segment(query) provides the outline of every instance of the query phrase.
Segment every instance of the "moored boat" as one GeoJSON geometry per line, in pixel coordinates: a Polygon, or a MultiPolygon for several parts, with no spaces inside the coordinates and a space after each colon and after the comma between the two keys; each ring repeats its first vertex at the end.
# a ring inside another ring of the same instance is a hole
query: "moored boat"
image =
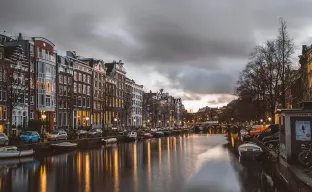
{"type": "Polygon", "coordinates": [[[107,139],[102,139],[102,142],[105,144],[112,144],[117,143],[117,138],[109,138],[107,139]]]}
{"type": "Polygon", "coordinates": [[[160,131],[157,131],[154,133],[154,137],[163,137],[164,136],[164,132],[160,131]]]}
{"type": "Polygon", "coordinates": [[[30,156],[33,156],[35,152],[33,149],[27,150],[17,150],[19,149],[15,146],[8,146],[4,147],[1,147],[0,150],[0,159],[13,158],[18,158],[30,156]]]}
{"type": "Polygon", "coordinates": [[[148,139],[153,137],[154,136],[150,133],[144,133],[143,136],[144,139],[148,139]]]}
{"type": "Polygon", "coordinates": [[[78,144],[76,143],[67,142],[63,142],[61,143],[51,144],[51,148],[52,148],[54,152],[67,152],[75,150],[78,144]]]}
{"type": "Polygon", "coordinates": [[[238,148],[238,150],[240,158],[255,158],[261,155],[263,152],[262,148],[254,143],[245,143],[241,145],[238,148]]]}

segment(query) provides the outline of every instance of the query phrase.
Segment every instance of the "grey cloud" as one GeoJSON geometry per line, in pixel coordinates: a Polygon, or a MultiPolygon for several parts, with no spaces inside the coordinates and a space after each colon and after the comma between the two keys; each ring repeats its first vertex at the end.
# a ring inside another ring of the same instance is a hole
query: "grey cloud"
{"type": "Polygon", "coordinates": [[[181,98],[183,100],[200,100],[202,96],[203,95],[190,93],[189,94],[185,93],[181,98]]]}
{"type": "Polygon", "coordinates": [[[20,1],[14,0],[1,1],[0,14],[0,30],[4,30],[16,32],[24,32],[29,36],[43,36],[53,41],[61,51],[74,50],[86,57],[111,58],[121,59],[133,66],[138,67],[137,75],[147,75],[139,70],[143,66],[155,66],[155,70],[167,76],[173,83],[170,87],[182,89],[186,92],[203,93],[232,93],[238,73],[245,63],[223,62],[247,58],[249,50],[260,40],[256,38],[258,33],[273,37],[277,34],[278,18],[283,17],[288,21],[290,32],[299,31],[310,22],[312,15],[310,9],[312,1],[299,2],[282,0],[270,1],[266,0],[254,2],[243,0],[206,1],[172,0],[156,2],[141,0],[118,0],[114,1],[100,0],[83,1],[57,0],[50,1],[34,0],[20,1]]]}
{"type": "Polygon", "coordinates": [[[232,101],[234,99],[236,99],[236,96],[232,95],[228,95],[224,94],[220,96],[215,100],[211,100],[207,101],[208,105],[214,105],[228,103],[232,101]]]}
{"type": "MultiPolygon", "coordinates": [[[[181,88],[187,92],[191,92],[199,94],[212,94],[210,93],[219,94],[224,94],[233,93],[234,84],[235,78],[233,74],[226,72],[219,71],[215,70],[211,70],[211,71],[193,67],[187,67],[177,68],[173,66],[168,66],[165,68],[159,69],[160,72],[171,81],[170,87],[177,89],[181,88]]],[[[158,80],[157,84],[160,86],[160,82],[158,80]]]]}

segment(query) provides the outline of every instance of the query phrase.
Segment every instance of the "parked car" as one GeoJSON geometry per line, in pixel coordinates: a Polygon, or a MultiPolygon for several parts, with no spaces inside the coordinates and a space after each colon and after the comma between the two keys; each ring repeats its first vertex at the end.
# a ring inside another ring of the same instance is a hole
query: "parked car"
{"type": "Polygon", "coordinates": [[[67,135],[66,131],[62,130],[56,130],[58,131],[54,131],[49,134],[48,135],[47,139],[50,140],[58,140],[62,139],[67,140],[68,135],[67,135]]]}
{"type": "Polygon", "coordinates": [[[4,133],[0,133],[0,144],[2,145],[6,145],[7,146],[9,142],[8,136],[4,133]]]}
{"type": "Polygon", "coordinates": [[[102,133],[103,133],[102,129],[98,128],[94,128],[92,129],[88,132],[88,136],[91,137],[102,137],[102,133]]]}
{"type": "Polygon", "coordinates": [[[263,137],[272,135],[278,132],[279,132],[279,128],[277,124],[273,124],[271,125],[270,125],[263,131],[255,134],[255,137],[259,140],[261,141],[263,137]]]}
{"type": "Polygon", "coordinates": [[[39,142],[40,140],[40,136],[38,132],[34,131],[26,131],[25,133],[24,131],[20,137],[20,140],[26,142],[30,143],[35,142],[39,142]]]}
{"type": "Polygon", "coordinates": [[[88,133],[86,130],[78,130],[77,129],[76,134],[78,137],[79,138],[87,137],[88,133]]]}
{"type": "Polygon", "coordinates": [[[263,137],[262,141],[263,143],[268,141],[275,140],[279,140],[279,132],[276,133],[272,135],[263,137]]]}

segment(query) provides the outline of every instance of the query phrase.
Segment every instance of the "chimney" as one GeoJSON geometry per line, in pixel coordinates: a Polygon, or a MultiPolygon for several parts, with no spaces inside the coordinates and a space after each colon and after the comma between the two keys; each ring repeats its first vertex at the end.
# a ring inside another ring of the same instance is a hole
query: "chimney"
{"type": "Polygon", "coordinates": [[[18,40],[23,40],[23,38],[22,33],[19,33],[18,38],[18,40]]]}

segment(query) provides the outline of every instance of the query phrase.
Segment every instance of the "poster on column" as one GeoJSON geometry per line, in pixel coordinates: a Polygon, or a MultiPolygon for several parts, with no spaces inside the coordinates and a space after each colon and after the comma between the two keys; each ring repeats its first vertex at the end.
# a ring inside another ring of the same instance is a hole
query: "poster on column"
{"type": "Polygon", "coordinates": [[[295,122],[296,130],[296,140],[301,141],[311,141],[311,130],[310,121],[297,121],[295,122]]]}

